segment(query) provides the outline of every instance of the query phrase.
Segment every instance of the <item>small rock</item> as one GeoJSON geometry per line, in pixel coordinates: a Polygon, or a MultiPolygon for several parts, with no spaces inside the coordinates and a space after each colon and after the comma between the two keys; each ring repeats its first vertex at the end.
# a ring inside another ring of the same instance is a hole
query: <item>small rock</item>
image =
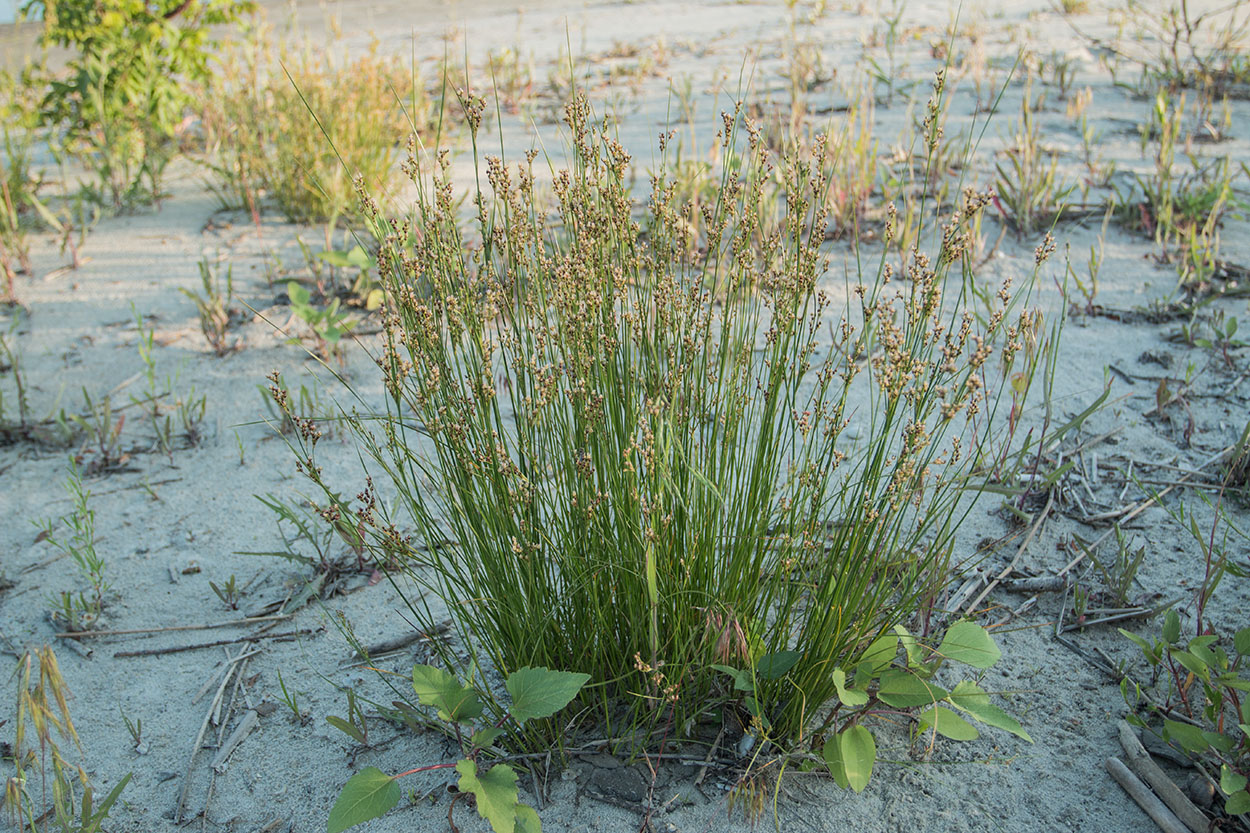
{"type": "Polygon", "coordinates": [[[1204,808],[1208,808],[1212,805],[1214,797],[1214,786],[1204,777],[1200,775],[1195,775],[1189,780],[1186,791],[1193,802],[1200,807],[1204,808]]]}

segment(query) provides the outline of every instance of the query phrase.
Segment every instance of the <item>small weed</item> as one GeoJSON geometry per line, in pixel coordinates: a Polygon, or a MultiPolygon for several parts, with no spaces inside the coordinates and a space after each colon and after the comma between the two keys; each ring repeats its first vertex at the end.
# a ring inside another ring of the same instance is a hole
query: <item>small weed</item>
{"type": "Polygon", "coordinates": [[[357,700],[354,690],[348,689],[346,694],[347,698],[347,718],[330,715],[326,717],[327,723],[343,732],[362,746],[368,747],[369,745],[367,721],[363,710],[357,700]]]}
{"type": "Polygon", "coordinates": [[[39,537],[72,559],[80,574],[90,585],[90,591],[62,594],[54,606],[53,618],[70,630],[87,630],[92,627],[104,608],[104,598],[111,586],[105,576],[106,562],[96,551],[95,528],[95,511],[89,506],[90,491],[84,488],[78,466],[72,463],[66,489],[73,503],[72,512],[57,519],[46,519],[36,524],[43,529],[39,537]]]}
{"type": "Polygon", "coordinates": [[[202,332],[210,346],[219,357],[238,349],[239,344],[228,339],[227,332],[238,313],[232,306],[233,298],[233,282],[232,267],[227,267],[224,286],[208,261],[204,259],[198,264],[204,295],[185,289],[181,291],[195,303],[202,332]]]}
{"type": "MultiPolygon", "coordinates": [[[[287,292],[294,315],[307,324],[314,341],[314,353],[323,360],[328,360],[333,357],[342,361],[343,355],[340,340],[351,331],[353,323],[348,321],[346,311],[340,308],[340,301],[337,297],[330,299],[326,306],[318,307],[311,302],[311,293],[306,287],[294,281],[288,281],[287,292]]],[[[291,343],[299,343],[300,339],[296,338],[291,343]]]]}
{"type": "Polygon", "coordinates": [[[1052,225],[1063,210],[1065,200],[1075,191],[1075,185],[1064,181],[1058,173],[1058,153],[1043,149],[1029,90],[1026,84],[1020,118],[1015,127],[1012,143],[1005,151],[1006,163],[996,163],[997,177],[995,187],[997,194],[995,202],[1020,237],[1030,236],[1038,230],[1052,225]]]}
{"type": "Polygon", "coordinates": [[[132,742],[132,748],[139,754],[146,754],[147,750],[147,745],[143,739],[143,726],[142,719],[138,718],[132,720],[125,710],[119,707],[119,712],[132,742]]]}
{"type": "MultiPolygon", "coordinates": [[[[496,763],[487,771],[484,762],[497,755],[492,747],[508,734],[521,731],[529,721],[542,721],[555,715],[572,702],[589,679],[589,675],[554,671],[544,668],[521,668],[507,677],[504,686],[511,696],[511,705],[506,707],[493,698],[483,701],[475,687],[438,668],[416,664],[412,673],[413,689],[422,705],[435,710],[439,720],[449,725],[463,757],[458,761],[421,766],[392,776],[370,766],[349,778],[329,814],[328,833],[338,833],[386,813],[398,803],[403,794],[397,780],[408,775],[453,768],[460,776],[452,808],[461,795],[472,794],[476,800],[478,813],[498,833],[517,830],[540,830],[537,812],[519,801],[516,770],[507,762],[496,763]]],[[[341,720],[331,723],[354,737],[355,727],[341,720]]]]}
{"type": "Polygon", "coordinates": [[[281,701],[287,707],[290,712],[290,721],[300,726],[306,726],[310,720],[308,713],[301,709],[298,701],[296,692],[292,689],[288,691],[280,669],[277,673],[281,692],[281,701]]]}
{"type": "Polygon", "coordinates": [[[213,592],[226,607],[231,610],[238,610],[239,603],[242,593],[236,582],[236,577],[232,574],[228,580],[219,585],[216,582],[210,581],[209,585],[213,592]]]}

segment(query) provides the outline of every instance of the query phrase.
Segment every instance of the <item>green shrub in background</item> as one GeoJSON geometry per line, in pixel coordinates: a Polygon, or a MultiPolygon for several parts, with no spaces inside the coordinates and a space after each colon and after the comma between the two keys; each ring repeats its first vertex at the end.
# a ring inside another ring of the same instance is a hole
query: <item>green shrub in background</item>
{"type": "Polygon", "coordinates": [[[191,100],[191,89],[209,77],[208,59],[215,44],[210,35],[210,26],[232,23],[252,5],[244,0],[29,0],[22,8],[25,15],[42,14],[44,25],[40,43],[73,50],[65,76],[50,78],[42,107],[43,122],[57,132],[56,146],[80,160],[96,179],[88,188],[95,198],[120,209],[154,201],[160,197],[161,178],[175,148],[175,133],[191,100]]]}
{"type": "MultiPolygon", "coordinates": [[[[868,754],[858,723],[879,702],[876,679],[921,666],[942,652],[984,668],[997,657],[988,636],[968,623],[977,645],[934,653],[898,633],[947,581],[954,533],[969,507],[969,462],[993,440],[994,414],[1017,361],[1037,361],[1030,344],[1039,323],[1005,284],[984,290],[971,274],[975,221],[990,197],[969,191],[948,211],[916,197],[934,252],[909,251],[904,275],[884,248],[874,268],[836,277],[823,246],[829,176],[823,138],[808,152],[770,152],[757,124],[728,113],[720,137],[726,160],[697,239],[661,163],[644,206],[630,193],[630,157],[580,96],[566,107],[573,164],[552,172],[552,206],[536,195],[533,150],[519,167],[485,159],[486,187],[470,191],[477,232],[463,232],[446,154],[405,164],[419,197],[405,220],[388,220],[366,199],[386,292],[383,378],[389,397],[385,413],[344,413],[373,477],[353,502],[324,479],[315,454],[320,428],[305,418],[290,438],[300,469],[315,484],[327,522],[362,529],[379,565],[401,565],[426,592],[410,603],[419,628],[450,615],[461,644],[439,646],[442,661],[471,682],[490,714],[507,715],[480,669],[555,668],[590,676],[581,698],[611,737],[628,737],[641,723],[688,737],[708,716],[741,709],[759,746],[814,749],[836,737],[829,765],[857,785],[868,754]],[[760,204],[777,169],[785,196],[781,219],[760,204]],[[862,660],[873,644],[890,654],[862,660]]],[[[940,694],[920,683],[931,729],[956,725],[940,694]]],[[[925,122],[927,154],[939,144],[940,78],[925,122]]],[[[987,693],[965,688],[948,695],[957,707],[979,708],[987,693]]],[[[474,138],[486,103],[462,102],[474,138]]],[[[1049,238],[1036,254],[1039,267],[1054,249],[1049,238]]],[[[891,209],[884,237],[892,240],[898,215],[891,209]]]]}
{"type": "Polygon", "coordinates": [[[256,26],[242,43],[223,54],[221,83],[205,97],[200,110],[212,159],[213,189],[224,207],[248,209],[257,221],[264,204],[270,204],[292,222],[334,222],[355,215],[357,200],[353,179],[358,173],[371,194],[389,191],[389,181],[399,149],[394,138],[413,128],[424,135],[432,121],[433,104],[413,70],[398,60],[378,55],[375,44],[367,53],[348,59],[329,49],[274,44],[267,26],[256,26]]]}

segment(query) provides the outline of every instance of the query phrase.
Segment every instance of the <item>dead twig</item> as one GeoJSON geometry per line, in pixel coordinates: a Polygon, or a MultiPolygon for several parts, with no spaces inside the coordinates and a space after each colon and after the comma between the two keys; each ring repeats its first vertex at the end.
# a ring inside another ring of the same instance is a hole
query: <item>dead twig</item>
{"type": "Polygon", "coordinates": [[[263,640],[287,640],[320,632],[321,628],[306,628],[270,634],[253,634],[233,639],[226,639],[209,642],[163,648],[157,648],[115,652],[112,657],[120,658],[163,655],[207,648],[218,647],[263,640]]]}
{"type": "Polygon", "coordinates": [[[214,629],[227,627],[248,625],[264,622],[285,620],[291,618],[293,614],[251,617],[230,620],[208,624],[171,626],[165,627],[115,630],[100,630],[77,632],[57,632],[54,637],[78,639],[126,635],[153,634],[171,632],[214,629]]]}

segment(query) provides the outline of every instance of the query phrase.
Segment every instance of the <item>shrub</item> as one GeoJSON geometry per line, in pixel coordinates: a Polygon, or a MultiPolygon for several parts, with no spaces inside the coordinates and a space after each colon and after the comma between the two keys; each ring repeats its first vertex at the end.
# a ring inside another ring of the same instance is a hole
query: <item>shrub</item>
{"type": "MultiPolygon", "coordinates": [[[[664,173],[655,175],[645,208],[630,193],[629,156],[579,96],[564,109],[572,146],[571,168],[554,172],[551,209],[536,194],[533,150],[519,167],[486,158],[488,188],[475,191],[477,236],[461,231],[444,153],[427,170],[414,155],[405,165],[419,196],[406,220],[388,220],[366,199],[386,295],[382,371],[388,397],[384,412],[344,414],[373,476],[393,487],[394,502],[370,481],[354,501],[341,499],[316,463],[319,428],[307,419],[290,439],[301,471],[319,488],[321,514],[331,523],[360,525],[379,564],[399,564],[443,602],[474,664],[506,674],[530,665],[591,675],[583,695],[618,737],[639,721],[666,722],[687,734],[712,702],[737,701],[752,714],[754,733],[787,742],[805,742],[846,683],[834,669],[853,669],[870,644],[916,612],[945,579],[954,533],[965,512],[971,447],[986,441],[999,395],[1037,322],[1014,301],[1008,283],[975,310],[968,231],[990,196],[968,192],[943,226],[933,226],[934,254],[911,250],[906,274],[897,275],[882,252],[875,274],[832,275],[822,240],[829,218],[829,155],[821,138],[808,153],[775,158],[752,121],[728,113],[719,139],[727,150],[716,197],[706,203],[699,242],[664,173]],[[761,220],[761,195],[775,163],[781,172],[785,211],[777,221],[761,220]],[[746,700],[726,667],[751,679],[746,700]]],[[[925,151],[934,154],[940,78],[925,126],[925,151]]],[[[485,102],[474,98],[463,103],[475,138],[485,102]]],[[[424,600],[411,606],[422,628],[438,616],[424,600]]],[[[443,663],[464,669],[463,655],[443,647],[443,663]]],[[[892,237],[898,217],[891,209],[884,236],[892,237]]],[[[483,681],[480,695],[505,715],[483,681]]],[[[1038,249],[1039,265],[1054,249],[1050,242],[1038,249]]]]}
{"type": "Polygon", "coordinates": [[[233,23],[250,4],[241,0],[157,0],[26,0],[24,14],[41,13],[45,22],[41,43],[66,48],[76,53],[68,62],[68,77],[51,79],[42,107],[43,122],[61,131],[60,144],[73,155],[80,157],[98,181],[90,188],[97,199],[122,207],[159,199],[162,173],[172,155],[175,132],[191,99],[191,85],[209,78],[208,57],[215,44],[209,33],[210,26],[233,23]]]}
{"type": "Polygon", "coordinates": [[[425,132],[432,109],[418,80],[400,61],[379,57],[374,49],[354,60],[337,59],[330,51],[304,48],[276,48],[263,28],[256,30],[243,47],[228,54],[224,61],[224,85],[207,96],[201,113],[206,129],[217,182],[214,187],[224,207],[247,208],[257,219],[263,202],[268,199],[291,222],[333,221],[352,212],[357,201],[352,179],[358,172],[371,193],[385,192],[397,151],[394,137],[412,129],[425,132]]]}

